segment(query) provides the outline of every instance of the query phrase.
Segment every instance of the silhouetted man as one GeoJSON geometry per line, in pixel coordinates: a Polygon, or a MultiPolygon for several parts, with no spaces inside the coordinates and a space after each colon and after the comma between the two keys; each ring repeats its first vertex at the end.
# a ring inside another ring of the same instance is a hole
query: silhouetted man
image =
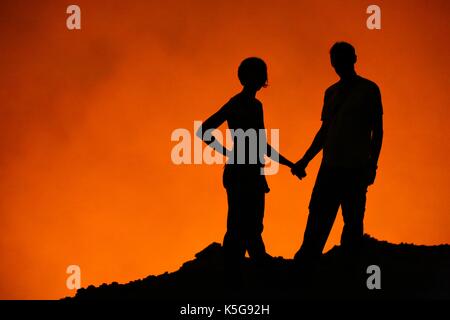
{"type": "Polygon", "coordinates": [[[321,118],[322,124],[311,145],[301,160],[296,163],[292,172],[301,178],[306,175],[305,170],[308,163],[323,149],[323,158],[312,194],[309,206],[309,215],[302,246],[295,256],[296,261],[320,257],[330,232],[340,206],[343,214],[344,226],[341,238],[341,245],[350,250],[358,248],[363,237],[363,222],[366,200],[367,187],[374,183],[383,136],[381,95],[378,86],[374,83],[357,75],[354,68],[357,58],[355,50],[351,44],[344,42],[338,42],[333,45],[330,51],[331,64],[341,79],[326,90],[321,118]]]}

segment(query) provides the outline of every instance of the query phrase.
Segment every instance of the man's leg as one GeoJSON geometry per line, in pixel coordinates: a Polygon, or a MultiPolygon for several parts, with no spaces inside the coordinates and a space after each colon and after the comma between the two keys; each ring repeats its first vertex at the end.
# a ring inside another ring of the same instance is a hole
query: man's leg
{"type": "Polygon", "coordinates": [[[339,187],[334,173],[327,170],[320,169],[312,194],[309,206],[309,215],[302,245],[300,249],[294,257],[295,260],[303,260],[316,259],[320,257],[330,232],[338,211],[340,203],[339,191],[339,187]]]}
{"type": "Polygon", "coordinates": [[[359,174],[355,174],[354,176],[350,176],[346,181],[345,187],[343,188],[342,209],[344,224],[343,231],[341,237],[341,245],[350,250],[358,249],[360,247],[364,233],[363,224],[366,202],[367,185],[361,180],[359,174]]]}

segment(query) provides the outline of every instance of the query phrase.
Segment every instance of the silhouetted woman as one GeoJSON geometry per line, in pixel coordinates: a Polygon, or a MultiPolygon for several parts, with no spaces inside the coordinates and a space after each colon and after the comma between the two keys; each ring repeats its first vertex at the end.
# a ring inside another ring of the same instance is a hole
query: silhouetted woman
{"type": "Polygon", "coordinates": [[[258,130],[264,130],[263,109],[262,103],[256,97],[256,93],[262,88],[267,86],[267,68],[265,63],[261,58],[251,57],[242,61],[238,69],[238,77],[243,87],[242,91],[233,97],[218,111],[205,121],[197,133],[207,144],[228,157],[223,176],[223,184],[227,191],[228,207],[227,230],[223,243],[226,265],[235,267],[240,265],[244,258],[247,250],[251,259],[257,262],[262,262],[271,257],[266,252],[262,238],[265,196],[269,189],[265,176],[263,174],[264,158],[260,155],[266,153],[272,159],[291,168],[294,164],[282,156],[267,143],[265,134],[260,135],[258,130]],[[220,126],[226,121],[230,130],[234,130],[232,152],[226,149],[207,132],[220,126]],[[256,140],[250,138],[252,131],[256,132],[256,140]],[[245,143],[245,148],[238,148],[240,143],[245,143]],[[247,138],[242,133],[247,133],[247,138]],[[246,154],[241,153],[244,149],[246,154]]]}

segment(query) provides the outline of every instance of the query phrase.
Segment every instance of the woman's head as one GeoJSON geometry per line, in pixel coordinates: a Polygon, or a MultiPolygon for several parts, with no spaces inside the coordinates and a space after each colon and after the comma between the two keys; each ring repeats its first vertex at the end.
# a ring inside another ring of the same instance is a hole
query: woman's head
{"type": "Polygon", "coordinates": [[[266,64],[262,59],[255,57],[250,57],[243,60],[240,65],[238,69],[238,77],[242,85],[245,87],[257,90],[267,86],[268,77],[267,74],[267,68],[266,64]]]}

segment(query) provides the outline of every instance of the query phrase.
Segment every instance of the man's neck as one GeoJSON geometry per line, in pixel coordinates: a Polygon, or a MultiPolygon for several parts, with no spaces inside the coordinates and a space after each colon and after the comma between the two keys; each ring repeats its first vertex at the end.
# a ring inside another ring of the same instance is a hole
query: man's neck
{"type": "Polygon", "coordinates": [[[357,74],[355,70],[352,70],[350,71],[346,74],[339,78],[343,82],[349,82],[353,80],[357,77],[357,74]]]}

